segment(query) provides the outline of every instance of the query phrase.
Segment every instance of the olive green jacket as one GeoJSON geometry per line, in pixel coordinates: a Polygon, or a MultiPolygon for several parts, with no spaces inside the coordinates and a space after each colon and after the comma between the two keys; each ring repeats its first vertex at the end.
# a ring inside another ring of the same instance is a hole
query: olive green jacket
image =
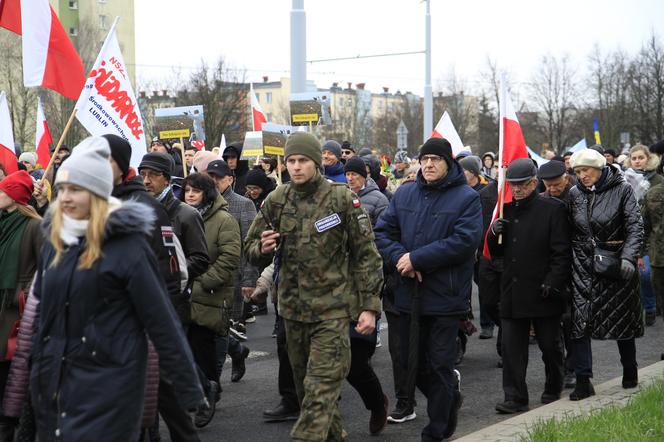
{"type": "Polygon", "coordinates": [[[280,234],[280,249],[277,254],[278,280],[278,306],[280,315],[286,319],[310,323],[329,319],[356,318],[362,310],[380,311],[379,293],[382,285],[382,261],[376,248],[370,219],[356,196],[342,184],[330,183],[317,172],[313,179],[303,185],[285,184],[280,186],[266,198],[248,233],[245,243],[245,252],[251,262],[257,265],[268,266],[274,256],[261,254],[260,236],[263,231],[268,229],[266,218],[280,234]]]}
{"type": "Polygon", "coordinates": [[[646,194],[642,202],[641,208],[644,225],[644,255],[649,255],[651,266],[658,267],[664,267],[664,184],[660,184],[651,188],[646,194]]]}
{"type": "Polygon", "coordinates": [[[195,278],[192,293],[192,321],[199,325],[210,329],[221,335],[227,335],[231,309],[233,304],[234,285],[240,261],[241,242],[239,225],[235,219],[228,211],[228,203],[219,194],[212,206],[203,216],[206,243],[210,260],[210,264],[206,272],[195,278]]]}

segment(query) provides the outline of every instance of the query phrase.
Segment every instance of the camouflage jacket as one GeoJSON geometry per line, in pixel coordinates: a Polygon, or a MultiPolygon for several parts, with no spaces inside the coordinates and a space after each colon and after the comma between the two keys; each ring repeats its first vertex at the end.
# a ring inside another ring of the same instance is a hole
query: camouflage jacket
{"type": "Polygon", "coordinates": [[[280,315],[287,319],[305,322],[316,322],[329,319],[354,318],[363,310],[380,311],[379,293],[382,285],[382,261],[374,243],[374,237],[369,217],[361,206],[358,198],[342,184],[330,183],[317,172],[313,179],[304,185],[287,184],[280,186],[266,198],[248,233],[245,243],[245,253],[255,265],[268,265],[272,260],[272,255],[261,254],[260,235],[268,228],[266,220],[280,233],[278,256],[278,306],[280,315]]]}
{"type": "Polygon", "coordinates": [[[664,267],[664,184],[660,184],[651,188],[646,194],[642,202],[641,208],[644,224],[644,248],[642,253],[650,257],[651,266],[660,267],[664,267]]]}

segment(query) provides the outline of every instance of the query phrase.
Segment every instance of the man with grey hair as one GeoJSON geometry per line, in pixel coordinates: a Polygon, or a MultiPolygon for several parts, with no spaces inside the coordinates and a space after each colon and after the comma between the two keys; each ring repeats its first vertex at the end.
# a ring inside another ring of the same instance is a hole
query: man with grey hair
{"type": "Polygon", "coordinates": [[[559,399],[563,384],[563,356],[560,321],[567,302],[572,259],[571,246],[571,231],[565,204],[554,198],[544,198],[537,193],[537,169],[532,160],[523,158],[513,161],[506,170],[506,178],[514,200],[504,206],[504,216],[493,222],[486,238],[492,256],[504,257],[504,269],[501,280],[500,311],[502,334],[503,379],[504,401],[496,405],[497,412],[507,414],[527,411],[529,402],[526,374],[528,361],[530,325],[533,324],[547,375],[541,402],[545,404],[559,399]]]}

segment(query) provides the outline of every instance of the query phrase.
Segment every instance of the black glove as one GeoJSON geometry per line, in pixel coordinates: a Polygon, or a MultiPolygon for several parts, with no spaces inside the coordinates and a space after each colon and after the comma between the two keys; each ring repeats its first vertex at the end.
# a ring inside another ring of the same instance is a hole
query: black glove
{"type": "Polygon", "coordinates": [[[491,230],[493,234],[497,236],[503,234],[506,230],[509,223],[509,221],[505,219],[501,218],[499,218],[495,220],[491,226],[491,230]]]}
{"type": "Polygon", "coordinates": [[[620,274],[622,279],[626,280],[630,280],[633,276],[635,272],[635,267],[633,263],[626,259],[622,259],[621,262],[620,274]]]}

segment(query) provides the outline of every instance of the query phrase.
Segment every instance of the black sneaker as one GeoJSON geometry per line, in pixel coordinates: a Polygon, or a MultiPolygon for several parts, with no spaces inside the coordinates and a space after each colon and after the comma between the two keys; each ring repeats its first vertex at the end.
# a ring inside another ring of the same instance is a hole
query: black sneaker
{"type": "Polygon", "coordinates": [[[458,421],[458,413],[461,406],[463,402],[463,397],[460,391],[461,376],[458,370],[454,370],[455,378],[456,376],[455,389],[453,395],[453,404],[450,410],[450,414],[448,418],[448,424],[447,429],[444,434],[445,439],[449,438],[453,435],[456,430],[458,421]]]}
{"type": "Polygon", "coordinates": [[[386,420],[390,423],[401,423],[416,419],[416,414],[412,405],[410,405],[402,401],[398,401],[394,410],[390,414],[386,420]]]}
{"type": "Polygon", "coordinates": [[[194,419],[194,425],[198,428],[202,428],[208,425],[211,421],[214,416],[215,412],[215,407],[216,403],[215,401],[219,387],[217,383],[211,380],[209,390],[206,395],[206,397],[208,404],[205,406],[199,408],[196,413],[194,419]]]}
{"type": "Polygon", "coordinates": [[[232,358],[232,367],[231,382],[235,383],[240,381],[246,372],[246,368],[245,361],[249,355],[250,351],[246,346],[242,346],[241,354],[236,358],[232,358]]]}

